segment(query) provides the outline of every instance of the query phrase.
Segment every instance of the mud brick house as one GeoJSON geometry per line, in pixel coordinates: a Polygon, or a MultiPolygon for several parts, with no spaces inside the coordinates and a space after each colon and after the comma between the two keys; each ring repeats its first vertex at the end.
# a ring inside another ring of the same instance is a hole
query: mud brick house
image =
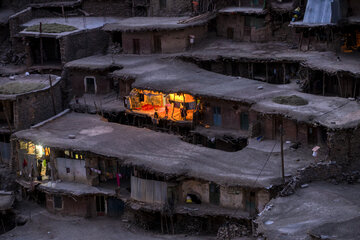
{"type": "Polygon", "coordinates": [[[1,108],[0,116],[1,126],[0,145],[1,159],[6,162],[10,161],[10,135],[17,131],[28,128],[57,114],[62,110],[62,101],[60,83],[62,78],[52,75],[36,75],[24,76],[17,75],[9,78],[0,78],[0,96],[1,108]]]}
{"type": "MultiPolygon", "coordinates": [[[[31,180],[35,180],[36,190],[45,195],[43,198],[49,211],[53,212],[83,216],[92,216],[108,214],[120,214],[124,211],[130,210],[138,213],[152,211],[156,213],[158,218],[165,207],[171,205],[172,216],[177,216],[175,223],[181,220],[181,216],[193,213],[192,208],[200,209],[195,216],[201,217],[207,215],[225,219],[225,217],[247,220],[250,215],[260,212],[275,193],[273,187],[281,183],[280,172],[280,162],[275,154],[269,159],[270,163],[261,176],[255,181],[256,176],[266,160],[271,149],[255,141],[242,151],[228,152],[196,146],[185,142],[176,136],[144,129],[103,121],[100,116],[85,114],[64,112],[56,118],[29,130],[20,131],[12,136],[14,163],[19,174],[18,181],[24,188],[28,188],[31,180]],[[192,204],[186,204],[190,197],[192,204]],[[31,178],[27,173],[32,172],[31,178]],[[238,210],[234,216],[234,209],[238,210]],[[116,178],[119,173],[121,178],[116,178]]],[[[309,162],[305,152],[286,150],[286,173],[291,175],[299,168],[306,166],[309,162]]]]}
{"type": "Polygon", "coordinates": [[[163,53],[168,53],[181,52],[187,50],[194,44],[198,44],[201,40],[207,36],[208,28],[207,29],[208,22],[212,17],[212,15],[206,14],[199,18],[173,17],[174,18],[156,17],[141,18],[139,17],[125,19],[112,24],[108,24],[103,27],[103,30],[111,34],[112,44],[117,44],[122,48],[122,52],[126,54],[140,54],[163,53]]]}
{"type": "Polygon", "coordinates": [[[18,34],[24,38],[25,50],[27,54],[27,66],[35,68],[43,68],[47,66],[51,68],[61,68],[62,65],[72,60],[95,54],[106,53],[108,41],[108,36],[100,30],[105,23],[117,21],[113,18],[98,18],[94,17],[84,18],[74,18],[48,18],[34,19],[22,25],[25,30],[23,30],[18,34]],[[40,34],[40,24],[43,31],[40,34]]]}
{"type": "Polygon", "coordinates": [[[289,26],[293,26],[298,34],[299,38],[299,50],[320,50],[324,51],[331,50],[338,50],[340,45],[340,38],[335,34],[339,32],[338,23],[346,17],[347,13],[347,1],[340,0],[336,1],[313,1],[311,0],[307,2],[303,20],[301,21],[291,22],[289,26]]]}
{"type": "Polygon", "coordinates": [[[239,6],[233,7],[229,7],[219,10],[217,18],[217,34],[226,38],[241,41],[251,41],[256,42],[267,41],[269,38],[271,30],[267,13],[266,5],[265,1],[252,1],[240,1],[239,6]]]}

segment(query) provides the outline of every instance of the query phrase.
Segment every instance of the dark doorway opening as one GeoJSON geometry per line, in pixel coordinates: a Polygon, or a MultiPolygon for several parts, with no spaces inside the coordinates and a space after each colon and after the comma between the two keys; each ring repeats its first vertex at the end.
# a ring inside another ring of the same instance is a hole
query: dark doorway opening
{"type": "Polygon", "coordinates": [[[119,44],[121,48],[122,46],[122,32],[114,32],[112,36],[112,41],[115,43],[119,44]]]}
{"type": "Polygon", "coordinates": [[[317,128],[312,127],[308,127],[308,144],[317,144],[317,128]]]}
{"type": "Polygon", "coordinates": [[[161,40],[161,36],[156,35],[155,37],[154,35],[154,52],[157,53],[161,53],[162,51],[161,40]]]}
{"type": "Polygon", "coordinates": [[[105,214],[105,197],[103,196],[96,196],[96,208],[97,216],[104,216],[105,214]]]}
{"type": "Polygon", "coordinates": [[[34,64],[41,64],[42,62],[45,64],[61,64],[61,60],[60,47],[59,40],[54,38],[44,38],[38,39],[33,38],[30,42],[32,58],[34,64]],[[42,53],[41,50],[41,46],[40,41],[42,41],[42,53]]]}
{"type": "Polygon", "coordinates": [[[234,28],[227,28],[227,38],[229,39],[233,39],[234,37],[234,28]]]}
{"type": "Polygon", "coordinates": [[[133,39],[133,54],[140,54],[140,40],[138,39],[133,39]]]}
{"type": "Polygon", "coordinates": [[[85,91],[86,89],[86,93],[95,94],[96,92],[95,82],[95,78],[93,77],[86,77],[85,80],[86,84],[85,91]]]}
{"type": "Polygon", "coordinates": [[[209,186],[209,199],[211,204],[218,205],[220,204],[220,186],[215,183],[210,183],[209,186]]]}

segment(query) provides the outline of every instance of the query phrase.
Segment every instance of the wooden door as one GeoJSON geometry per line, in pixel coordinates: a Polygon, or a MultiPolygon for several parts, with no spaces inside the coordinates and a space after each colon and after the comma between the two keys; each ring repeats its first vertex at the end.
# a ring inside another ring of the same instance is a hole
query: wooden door
{"type": "Polygon", "coordinates": [[[161,36],[154,36],[154,52],[157,53],[162,53],[161,38],[161,36]]]}
{"type": "Polygon", "coordinates": [[[96,211],[98,216],[104,216],[105,214],[105,197],[103,196],[96,196],[96,211]]]}
{"type": "Polygon", "coordinates": [[[234,37],[234,28],[227,28],[227,38],[229,39],[233,39],[234,37]]]}
{"type": "Polygon", "coordinates": [[[220,107],[213,107],[213,120],[214,126],[222,126],[222,122],[221,109],[220,107]]]}
{"type": "Polygon", "coordinates": [[[133,54],[140,54],[140,40],[138,39],[133,39],[133,54]]]}
{"type": "Polygon", "coordinates": [[[220,204],[220,186],[212,182],[212,183],[209,184],[209,199],[211,204],[218,205],[220,204]]]}

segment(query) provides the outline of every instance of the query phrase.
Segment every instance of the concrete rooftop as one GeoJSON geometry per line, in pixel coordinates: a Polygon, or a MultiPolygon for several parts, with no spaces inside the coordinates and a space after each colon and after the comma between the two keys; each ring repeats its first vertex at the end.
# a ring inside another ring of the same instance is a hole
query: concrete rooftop
{"type": "Polygon", "coordinates": [[[124,32],[128,31],[132,32],[133,31],[142,31],[165,30],[176,30],[194,26],[206,24],[209,20],[215,16],[209,16],[209,17],[198,19],[200,20],[193,21],[186,23],[182,23],[180,22],[187,19],[190,17],[134,17],[121,20],[114,23],[106,24],[103,28],[103,30],[108,31],[124,31],[124,32]]]}
{"type": "Polygon", "coordinates": [[[315,124],[321,124],[330,128],[341,128],[345,127],[349,128],[358,126],[360,122],[360,105],[356,101],[352,101],[345,98],[335,97],[325,97],[317,95],[303,93],[299,91],[298,85],[294,83],[282,85],[270,84],[254,80],[238,77],[227,76],[204,70],[193,64],[170,58],[162,58],[156,55],[148,56],[124,55],[117,56],[95,56],[74,61],[67,64],[66,67],[75,68],[87,68],[90,66],[102,68],[109,65],[119,66],[121,69],[114,72],[112,75],[125,78],[131,76],[137,80],[131,85],[136,88],[149,89],[167,92],[183,92],[198,96],[206,96],[247,103],[251,105],[254,110],[267,113],[279,113],[294,119],[315,124]],[[307,100],[309,104],[302,106],[281,105],[273,102],[272,99],[277,96],[290,96],[297,95],[307,100]],[[262,90],[257,89],[262,86],[262,90]]]}
{"type": "Polygon", "coordinates": [[[289,239],[296,240],[301,240],[308,239],[308,233],[318,236],[324,236],[320,239],[336,239],[347,240],[358,239],[360,232],[360,203],[358,200],[360,197],[360,184],[350,185],[335,185],[321,182],[319,183],[311,183],[308,188],[298,190],[294,195],[287,197],[281,197],[271,200],[267,206],[273,206],[268,210],[264,210],[256,221],[260,223],[260,232],[264,233],[270,240],[285,240],[289,239]]]}
{"type": "MultiPolygon", "coordinates": [[[[152,131],[147,129],[106,122],[96,115],[69,113],[63,116],[32,129],[18,132],[12,135],[16,138],[31,141],[46,146],[77,151],[91,152],[99,155],[118,158],[123,164],[137,166],[168,177],[182,177],[198,178],[208,181],[214,181],[221,185],[259,187],[270,187],[281,183],[281,167],[280,155],[276,148],[269,158],[269,151],[256,146],[254,142],[252,148],[246,148],[237,152],[225,152],[187,143],[183,141],[177,136],[152,131]],[[70,139],[68,135],[75,135],[76,139],[70,139]],[[266,168],[263,167],[267,161],[266,168]]],[[[285,150],[285,170],[288,175],[295,174],[297,169],[307,166],[312,160],[310,149],[301,148],[295,151],[291,150],[285,150]]],[[[276,147],[277,142],[272,142],[276,147]]]]}
{"type": "Polygon", "coordinates": [[[44,90],[50,87],[49,76],[51,77],[52,83],[55,86],[61,79],[60,77],[55,75],[37,74],[31,74],[27,76],[23,74],[21,75],[14,75],[10,77],[0,77],[0,100],[5,99],[10,99],[14,98],[19,95],[27,94],[32,92],[44,90]],[[3,91],[9,91],[13,93],[6,93],[3,91]]]}

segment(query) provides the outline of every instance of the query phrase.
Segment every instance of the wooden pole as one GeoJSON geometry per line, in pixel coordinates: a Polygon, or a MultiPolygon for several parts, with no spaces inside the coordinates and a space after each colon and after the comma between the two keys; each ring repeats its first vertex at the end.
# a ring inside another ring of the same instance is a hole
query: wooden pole
{"type": "Polygon", "coordinates": [[[40,56],[41,64],[42,66],[44,62],[43,61],[43,47],[42,32],[42,24],[40,21],[39,31],[40,35],[39,33],[40,43],[40,56]]]}
{"type": "Polygon", "coordinates": [[[280,135],[281,147],[280,145],[281,149],[281,160],[282,174],[282,178],[284,184],[285,182],[285,178],[284,163],[284,156],[283,141],[283,127],[284,126],[280,125],[280,135]]]}
{"type": "Polygon", "coordinates": [[[341,98],[343,94],[342,93],[343,91],[342,90],[341,81],[338,73],[336,74],[337,78],[339,87],[339,94],[341,98]]]}
{"type": "Polygon", "coordinates": [[[283,83],[286,84],[286,68],[284,63],[282,63],[283,71],[283,83]]]}
{"type": "Polygon", "coordinates": [[[52,103],[54,114],[55,116],[56,114],[56,112],[55,99],[53,91],[51,76],[49,74],[49,77],[50,91],[52,103]]]}
{"type": "Polygon", "coordinates": [[[269,82],[268,73],[268,63],[266,63],[266,82],[269,82]]]}
{"type": "MultiPolygon", "coordinates": [[[[3,108],[5,117],[9,128],[10,134],[11,135],[13,131],[12,130],[12,129],[9,117],[7,113],[7,104],[6,106],[3,100],[2,102],[3,108]]],[[[11,114],[11,111],[10,112],[11,114]]]]}
{"type": "Polygon", "coordinates": [[[323,72],[323,96],[325,96],[325,72],[323,72]]]}

